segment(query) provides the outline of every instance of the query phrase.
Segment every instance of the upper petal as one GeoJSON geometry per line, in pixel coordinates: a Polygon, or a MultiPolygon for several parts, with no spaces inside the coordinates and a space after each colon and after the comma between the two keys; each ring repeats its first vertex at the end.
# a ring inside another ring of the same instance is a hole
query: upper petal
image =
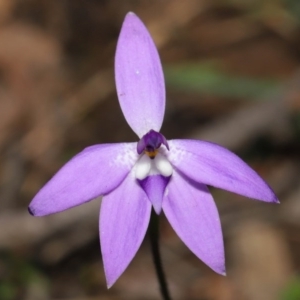
{"type": "Polygon", "coordinates": [[[178,173],[174,171],[166,190],[162,206],[164,213],[175,231],[182,240],[190,249],[193,253],[217,273],[225,275],[225,265],[223,241],[221,226],[217,209],[212,197],[205,185],[191,182],[183,178],[178,173]]]}
{"type": "Polygon", "coordinates": [[[160,131],[163,120],[165,108],[165,88],[163,72],[159,56],[154,43],[149,33],[144,25],[141,21],[135,14],[130,12],[126,16],[120,34],[118,41],[115,59],[115,77],[118,96],[120,105],[124,115],[128,123],[133,130],[140,138],[150,130],[160,131]]]}
{"type": "Polygon", "coordinates": [[[85,149],[74,157],[59,170],[53,177],[37,194],[29,205],[29,211],[36,216],[41,216],[61,211],[84,203],[109,192],[118,186],[130,171],[137,159],[136,148],[136,143],[121,143],[117,144],[105,144],[92,146],[85,149]]]}
{"type": "Polygon", "coordinates": [[[132,171],[118,188],[103,198],[100,213],[100,239],[104,268],[108,287],[111,287],[128,266],[142,243],[144,237],[149,223],[151,210],[151,204],[144,192],[137,182],[132,171]]]}
{"type": "Polygon", "coordinates": [[[170,151],[166,154],[173,165],[184,174],[195,181],[223,189],[255,199],[270,202],[279,202],[276,196],[268,185],[258,174],[236,155],[230,151],[218,145],[209,142],[194,140],[173,140],[169,142],[170,151]]]}

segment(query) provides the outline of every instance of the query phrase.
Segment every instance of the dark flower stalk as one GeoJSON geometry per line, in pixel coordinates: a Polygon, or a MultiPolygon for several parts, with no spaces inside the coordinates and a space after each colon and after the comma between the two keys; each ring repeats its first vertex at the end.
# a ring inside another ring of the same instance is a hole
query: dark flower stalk
{"type": "Polygon", "coordinates": [[[161,294],[164,300],[171,300],[171,297],[169,291],[168,286],[163,268],[160,252],[159,247],[159,219],[157,214],[152,210],[150,222],[148,231],[150,239],[152,255],[153,255],[153,260],[158,280],[160,287],[161,294]]]}

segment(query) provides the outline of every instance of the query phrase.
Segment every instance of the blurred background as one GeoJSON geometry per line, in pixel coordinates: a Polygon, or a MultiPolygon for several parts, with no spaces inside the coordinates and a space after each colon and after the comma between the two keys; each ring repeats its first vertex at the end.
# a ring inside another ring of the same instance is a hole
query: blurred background
{"type": "Polygon", "coordinates": [[[272,186],[281,201],[281,205],[271,205],[211,188],[220,213],[224,235],[227,269],[227,278],[217,275],[196,258],[181,242],[163,216],[161,216],[161,247],[164,264],[173,299],[210,300],[300,300],[300,155],[300,0],[160,0],[145,1],[65,0],[0,0],[0,300],[33,300],[160,299],[159,291],[147,237],[132,263],[113,287],[107,291],[100,253],[98,233],[98,216],[100,199],[53,216],[34,218],[27,213],[27,206],[37,191],[67,160],[87,146],[98,143],[136,141],[136,137],[126,123],[118,104],[114,82],[113,67],[116,42],[125,14],[130,10],[139,15],[149,29],[159,50],[166,77],[167,105],[162,133],[168,138],[197,138],[212,141],[227,147],[242,157],[272,186]]]}

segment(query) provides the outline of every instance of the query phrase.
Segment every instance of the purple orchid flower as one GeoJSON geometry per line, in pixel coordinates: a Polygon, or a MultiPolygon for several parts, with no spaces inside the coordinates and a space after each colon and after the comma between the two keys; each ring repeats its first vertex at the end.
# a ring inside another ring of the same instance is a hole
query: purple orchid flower
{"type": "Polygon", "coordinates": [[[196,140],[167,140],[159,131],[163,121],[165,106],[165,88],[162,68],[157,50],[149,33],[139,18],[130,11],[125,18],[118,42],[115,60],[115,74],[117,90],[120,105],[127,122],[140,139],[138,143],[101,144],[88,147],[65,164],[57,173],[36,195],[29,206],[30,213],[35,216],[42,216],[62,211],[89,201],[101,195],[103,196],[100,214],[100,240],[107,285],[111,287],[127,267],[138,250],[144,238],[149,222],[152,206],[157,214],[163,211],[176,233],[194,254],[217,273],[225,274],[224,250],[221,227],[218,212],[207,185],[216,187],[259,200],[278,203],[278,199],[270,188],[257,173],[238,157],[227,149],[209,142],[196,140]]]}

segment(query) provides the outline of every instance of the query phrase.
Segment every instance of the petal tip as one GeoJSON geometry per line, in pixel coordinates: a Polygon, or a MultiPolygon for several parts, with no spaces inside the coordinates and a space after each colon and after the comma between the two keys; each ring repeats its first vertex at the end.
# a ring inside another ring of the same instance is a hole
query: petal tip
{"type": "Polygon", "coordinates": [[[280,204],[280,202],[278,198],[272,188],[267,184],[266,192],[265,196],[262,196],[261,199],[257,199],[260,200],[267,202],[276,204],[280,204]]]}
{"type": "Polygon", "coordinates": [[[225,276],[227,275],[225,266],[221,266],[223,267],[213,268],[214,271],[220,275],[225,276]]]}
{"type": "Polygon", "coordinates": [[[107,289],[110,289],[113,285],[115,282],[116,281],[110,282],[107,281],[106,283],[107,287],[107,289]]]}
{"type": "Polygon", "coordinates": [[[156,214],[159,215],[161,214],[162,208],[161,204],[159,205],[153,205],[152,203],[153,207],[153,208],[156,214]]]}
{"type": "Polygon", "coordinates": [[[226,273],[226,269],[224,259],[223,257],[222,261],[224,262],[220,262],[216,265],[212,266],[210,266],[213,271],[220,275],[224,276],[228,275],[226,273]]]}
{"type": "Polygon", "coordinates": [[[263,201],[275,204],[280,204],[280,202],[278,198],[272,190],[271,189],[271,194],[267,197],[268,196],[264,197],[260,198],[262,199],[257,199],[259,200],[263,200],[263,201]]]}
{"type": "Polygon", "coordinates": [[[30,215],[35,216],[34,210],[29,206],[28,207],[28,211],[30,215]]]}
{"type": "Polygon", "coordinates": [[[121,275],[121,274],[117,276],[113,272],[111,273],[110,274],[106,268],[105,263],[104,265],[104,270],[106,281],[106,282],[107,289],[110,289],[115,283],[121,275]]]}
{"type": "Polygon", "coordinates": [[[280,202],[278,198],[275,194],[274,192],[272,202],[276,204],[280,204],[280,202]]]}
{"type": "Polygon", "coordinates": [[[128,22],[132,21],[137,20],[141,22],[141,21],[137,15],[133,12],[129,11],[131,12],[128,12],[125,16],[124,20],[123,25],[127,23],[128,22]]]}
{"type": "Polygon", "coordinates": [[[136,16],[136,14],[134,12],[130,11],[126,14],[126,17],[131,16],[136,16]]]}
{"type": "Polygon", "coordinates": [[[220,275],[225,276],[227,276],[226,270],[223,270],[220,274],[220,275]]]}

